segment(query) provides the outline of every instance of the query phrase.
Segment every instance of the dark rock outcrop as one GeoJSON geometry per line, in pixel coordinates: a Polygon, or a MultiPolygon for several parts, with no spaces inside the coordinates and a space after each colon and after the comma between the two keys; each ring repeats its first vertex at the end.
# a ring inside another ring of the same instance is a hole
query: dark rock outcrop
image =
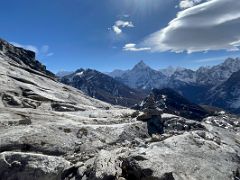
{"type": "Polygon", "coordinates": [[[166,89],[157,90],[159,89],[153,89],[150,95],[142,102],[138,106],[134,107],[139,110],[149,109],[149,101],[153,101],[154,102],[156,107],[166,113],[174,114],[180,116],[191,119],[200,120],[207,116],[208,112],[204,109],[196,104],[192,103],[179,94],[173,90],[168,88],[164,88],[166,89]]]}
{"type": "Polygon", "coordinates": [[[23,66],[28,67],[32,69],[43,73],[49,76],[54,77],[55,75],[51,72],[46,69],[46,66],[45,66],[38,61],[37,61],[35,56],[35,52],[28,50],[26,50],[22,48],[16,47],[7,42],[7,41],[0,39],[0,52],[1,52],[7,57],[13,61],[23,66]]]}

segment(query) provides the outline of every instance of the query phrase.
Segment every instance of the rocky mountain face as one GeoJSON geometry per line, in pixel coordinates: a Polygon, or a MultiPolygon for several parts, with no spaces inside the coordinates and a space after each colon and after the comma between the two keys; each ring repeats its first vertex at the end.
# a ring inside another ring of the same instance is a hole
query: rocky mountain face
{"type": "Polygon", "coordinates": [[[196,72],[196,78],[197,76],[196,83],[198,83],[199,85],[214,86],[219,85],[224,82],[235,72],[239,71],[240,69],[240,59],[238,58],[234,59],[232,58],[228,58],[225,62],[216,66],[210,67],[203,67],[199,68],[196,72]]]}
{"type": "Polygon", "coordinates": [[[146,65],[143,61],[139,62],[133,69],[126,71],[122,71],[117,76],[116,74],[112,77],[116,77],[123,82],[129,86],[135,88],[143,88],[147,89],[158,88],[162,88],[166,86],[170,87],[173,83],[171,82],[178,81],[183,83],[192,84],[196,84],[199,86],[215,86],[220,84],[227,80],[235,72],[240,70],[240,58],[232,59],[234,58],[228,58],[221,64],[211,67],[200,67],[198,70],[194,71],[190,69],[182,68],[176,68],[170,67],[166,69],[155,70],[146,65]],[[147,86],[145,88],[142,82],[146,82],[147,86]],[[142,85],[143,86],[138,86],[138,84],[142,85]]]}
{"type": "Polygon", "coordinates": [[[197,76],[195,72],[195,71],[188,69],[180,69],[182,70],[178,70],[173,73],[170,77],[170,82],[174,81],[178,81],[190,84],[194,84],[196,81],[197,76]]]}
{"type": "Polygon", "coordinates": [[[206,98],[209,104],[219,107],[224,108],[228,107],[229,110],[236,113],[240,113],[240,71],[233,73],[229,79],[220,85],[210,90],[208,95],[206,98]]]}
{"type": "Polygon", "coordinates": [[[70,85],[84,92],[88,95],[92,97],[112,104],[126,106],[126,107],[130,107],[136,104],[140,101],[146,96],[143,92],[132,89],[122,83],[107,75],[102,73],[95,70],[87,69],[88,70],[80,69],[76,71],[76,72],[61,78],[61,82],[65,84],[70,85]]]}
{"type": "MultiPolygon", "coordinates": [[[[121,75],[117,76],[116,79],[133,88],[141,89],[146,92],[150,92],[154,88],[160,89],[165,88],[169,88],[173,89],[188,99],[198,104],[204,104],[211,105],[213,104],[218,105],[218,103],[212,103],[208,99],[209,92],[213,89],[213,94],[215,89],[230,78],[232,74],[240,70],[240,58],[232,59],[234,58],[228,58],[225,62],[216,66],[210,67],[202,67],[195,71],[189,69],[181,68],[169,68],[165,69],[157,70],[152,69],[148,66],[142,61],[135,66],[132,70],[127,71],[121,75]]],[[[229,103],[224,108],[233,112],[236,112],[229,103]]],[[[233,99],[226,99],[227,102],[231,102],[233,99]]],[[[234,96],[235,99],[240,97],[234,96]]],[[[232,96],[227,96],[229,98],[232,96]]]]}
{"type": "Polygon", "coordinates": [[[35,53],[31,51],[16,47],[1,39],[0,40],[0,52],[1,52],[0,56],[8,59],[10,63],[12,61],[13,61],[19,65],[27,69],[29,68],[34,70],[39,71],[47,75],[54,77],[54,74],[47,70],[46,71],[46,66],[42,65],[40,62],[35,59],[35,53]]]}
{"type": "Polygon", "coordinates": [[[121,77],[124,73],[128,72],[128,70],[124,71],[126,70],[121,70],[117,69],[111,72],[107,73],[106,74],[114,78],[121,77]]]}
{"type": "MultiPolygon", "coordinates": [[[[61,83],[47,73],[30,65],[26,64],[26,57],[22,59],[22,54],[26,50],[16,49],[12,58],[8,57],[7,49],[0,50],[0,154],[0,179],[7,180],[84,180],[115,179],[119,180],[166,179],[174,180],[185,179],[205,180],[209,179],[230,180],[240,178],[240,118],[232,115],[221,113],[217,116],[210,116],[198,121],[171,114],[164,113],[155,106],[147,106],[145,110],[138,111],[108,104],[85,95],[82,91],[61,83]],[[15,57],[20,61],[14,61],[15,57]]],[[[6,47],[12,47],[9,43],[6,47]]]]}
{"type": "Polygon", "coordinates": [[[133,69],[126,72],[121,75],[121,77],[118,77],[117,80],[122,82],[132,88],[147,90],[154,88],[157,88],[165,86],[167,81],[166,82],[167,77],[162,73],[160,71],[154,70],[152,69],[148,66],[142,61],[135,65],[133,69]]]}
{"type": "Polygon", "coordinates": [[[62,78],[62,77],[75,73],[73,71],[60,71],[55,74],[57,76],[55,77],[62,78]]]}
{"type": "Polygon", "coordinates": [[[159,69],[159,71],[163,73],[165,76],[169,77],[175,73],[177,71],[183,68],[177,67],[177,68],[170,66],[164,69],[159,69]]]}

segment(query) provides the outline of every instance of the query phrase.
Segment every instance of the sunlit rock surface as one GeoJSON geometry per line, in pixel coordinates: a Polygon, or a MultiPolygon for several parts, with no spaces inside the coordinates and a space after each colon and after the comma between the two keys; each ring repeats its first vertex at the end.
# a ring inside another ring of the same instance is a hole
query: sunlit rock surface
{"type": "MultiPolygon", "coordinates": [[[[89,97],[77,89],[59,83],[52,74],[42,69],[35,68],[22,60],[23,49],[16,49],[9,45],[4,45],[5,49],[0,49],[0,179],[9,180],[54,180],[69,179],[73,180],[84,179],[127,179],[131,180],[138,179],[168,179],[172,180],[189,179],[215,179],[230,180],[240,178],[240,141],[239,118],[224,113],[214,117],[207,117],[201,121],[197,121],[179,116],[158,111],[157,119],[150,118],[143,120],[137,120],[138,116],[144,113],[118,106],[114,106],[89,97]],[[149,122],[153,121],[162,126],[162,132],[148,133],[152,126],[149,122]],[[14,57],[8,55],[5,47],[11,47],[11,53],[14,57]]],[[[35,62],[34,55],[30,52],[29,63],[35,62]]]]}

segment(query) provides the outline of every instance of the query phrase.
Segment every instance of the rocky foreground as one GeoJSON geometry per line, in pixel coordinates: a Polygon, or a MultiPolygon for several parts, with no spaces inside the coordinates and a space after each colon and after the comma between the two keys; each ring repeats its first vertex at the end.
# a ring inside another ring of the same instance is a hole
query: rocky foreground
{"type": "Polygon", "coordinates": [[[0,39],[0,175],[0,179],[5,180],[56,180],[65,179],[78,180],[82,179],[129,180],[141,179],[146,180],[178,180],[193,179],[240,180],[240,118],[220,112],[218,116],[210,116],[200,120],[187,119],[176,115],[163,113],[161,109],[152,107],[138,111],[108,104],[91,98],[78,90],[60,83],[55,79],[54,75],[38,62],[32,52],[13,46],[0,39]]]}

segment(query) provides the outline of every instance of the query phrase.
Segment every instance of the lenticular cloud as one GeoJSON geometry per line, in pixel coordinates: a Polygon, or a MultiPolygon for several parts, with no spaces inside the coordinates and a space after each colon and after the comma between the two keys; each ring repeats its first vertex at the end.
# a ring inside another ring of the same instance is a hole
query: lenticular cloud
{"type": "Polygon", "coordinates": [[[170,22],[167,27],[156,32],[147,37],[141,45],[149,47],[154,51],[159,51],[161,52],[166,51],[181,52],[186,51],[190,53],[195,52],[215,50],[226,50],[230,51],[239,50],[237,46],[240,46],[240,10],[240,1],[232,0],[211,0],[206,2],[187,9],[179,12],[177,15],[177,17],[170,22]]]}

